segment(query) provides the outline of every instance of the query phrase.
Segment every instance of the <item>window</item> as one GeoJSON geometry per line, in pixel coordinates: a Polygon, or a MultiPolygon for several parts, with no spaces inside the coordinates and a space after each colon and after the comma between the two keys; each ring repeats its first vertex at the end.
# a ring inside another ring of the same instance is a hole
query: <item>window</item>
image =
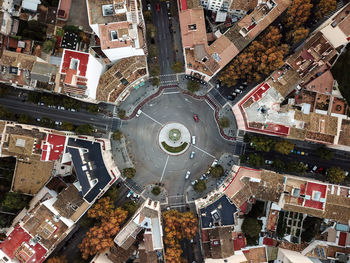
{"type": "Polygon", "coordinates": [[[113,41],[118,40],[118,35],[117,31],[113,30],[115,31],[111,31],[110,33],[112,42],[113,41]]]}
{"type": "Polygon", "coordinates": [[[190,24],[192,25],[188,25],[188,29],[191,30],[196,30],[196,24],[190,24]]]}

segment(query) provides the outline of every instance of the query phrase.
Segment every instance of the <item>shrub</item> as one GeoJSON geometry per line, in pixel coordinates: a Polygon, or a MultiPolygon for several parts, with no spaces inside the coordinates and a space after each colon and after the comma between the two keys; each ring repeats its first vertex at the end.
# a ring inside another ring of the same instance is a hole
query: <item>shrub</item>
{"type": "Polygon", "coordinates": [[[221,118],[220,118],[219,122],[221,127],[224,128],[228,128],[230,125],[230,121],[227,117],[223,117],[221,118]]]}
{"type": "Polygon", "coordinates": [[[157,196],[158,195],[161,193],[161,188],[157,186],[156,186],[154,187],[153,187],[151,191],[153,195],[157,196]]]}
{"type": "Polygon", "coordinates": [[[174,153],[178,153],[182,151],[187,147],[188,143],[186,142],[185,141],[182,145],[175,147],[169,146],[168,144],[163,141],[162,143],[161,141],[161,143],[164,148],[165,149],[169,152],[174,153]]]}
{"type": "Polygon", "coordinates": [[[211,167],[210,172],[211,175],[215,178],[219,178],[224,174],[224,170],[222,166],[221,165],[217,165],[213,167],[211,167]]]}
{"type": "Polygon", "coordinates": [[[136,173],[136,170],[133,168],[124,168],[123,173],[124,177],[128,178],[130,179],[134,177],[136,173]]]}

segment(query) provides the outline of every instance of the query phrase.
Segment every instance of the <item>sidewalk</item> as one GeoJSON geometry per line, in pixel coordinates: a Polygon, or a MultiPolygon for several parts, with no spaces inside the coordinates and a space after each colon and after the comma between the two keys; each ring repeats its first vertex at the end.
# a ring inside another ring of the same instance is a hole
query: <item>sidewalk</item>
{"type": "Polygon", "coordinates": [[[235,137],[237,132],[237,125],[235,117],[232,110],[231,106],[229,104],[219,110],[219,112],[218,116],[220,120],[222,117],[226,117],[228,118],[230,122],[230,126],[222,129],[224,133],[228,136],[230,136],[235,137]]]}

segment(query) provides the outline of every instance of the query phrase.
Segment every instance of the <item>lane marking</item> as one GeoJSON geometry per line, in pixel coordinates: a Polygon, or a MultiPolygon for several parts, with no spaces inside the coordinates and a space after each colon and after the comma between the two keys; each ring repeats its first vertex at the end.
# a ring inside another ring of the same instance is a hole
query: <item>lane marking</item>
{"type": "Polygon", "coordinates": [[[216,159],[216,157],[207,152],[196,146],[192,144],[192,148],[193,147],[201,151],[211,157],[215,159],[216,159]]]}
{"type": "Polygon", "coordinates": [[[144,112],[142,110],[142,114],[143,114],[147,117],[155,122],[160,125],[163,126],[163,124],[159,122],[144,112]]]}
{"type": "Polygon", "coordinates": [[[163,95],[176,94],[180,93],[180,91],[175,91],[173,92],[167,92],[163,93],[163,95]]]}
{"type": "Polygon", "coordinates": [[[166,162],[163,169],[160,181],[161,182],[164,176],[166,167],[169,159],[169,155],[168,154],[166,161],[166,162]]]}

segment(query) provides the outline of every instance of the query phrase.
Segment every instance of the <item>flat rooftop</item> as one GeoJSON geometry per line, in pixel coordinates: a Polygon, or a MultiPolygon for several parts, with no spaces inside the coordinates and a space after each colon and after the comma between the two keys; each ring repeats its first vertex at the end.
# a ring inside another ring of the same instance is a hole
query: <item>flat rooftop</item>
{"type": "Polygon", "coordinates": [[[230,203],[229,199],[224,195],[222,197],[213,203],[204,208],[200,209],[202,228],[208,228],[212,226],[217,225],[225,226],[234,225],[235,221],[234,220],[234,214],[237,210],[237,208],[234,204],[230,203]]]}
{"type": "Polygon", "coordinates": [[[89,23],[90,25],[97,24],[106,24],[114,22],[125,21],[126,21],[126,15],[125,13],[121,14],[115,14],[113,11],[113,15],[105,15],[104,17],[103,13],[102,6],[108,5],[112,5],[113,7],[114,1],[112,0],[88,0],[87,3],[88,12],[89,18],[89,23]]]}

